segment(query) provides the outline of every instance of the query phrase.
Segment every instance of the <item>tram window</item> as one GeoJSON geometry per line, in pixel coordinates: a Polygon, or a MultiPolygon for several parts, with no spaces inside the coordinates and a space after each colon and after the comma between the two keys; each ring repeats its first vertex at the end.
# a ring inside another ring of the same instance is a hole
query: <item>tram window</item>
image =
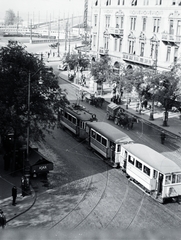
{"type": "Polygon", "coordinates": [[[181,183],[181,174],[178,174],[177,177],[177,183],[181,183]]]}
{"type": "Polygon", "coordinates": [[[171,175],[167,175],[165,178],[165,185],[172,183],[171,182],[171,175]]]}
{"type": "Polygon", "coordinates": [[[102,144],[105,146],[107,146],[107,138],[106,140],[103,136],[102,139],[102,144]]]}
{"type": "Polygon", "coordinates": [[[128,161],[128,162],[134,165],[134,163],[135,159],[131,156],[129,154],[128,161]]]}
{"type": "Polygon", "coordinates": [[[136,167],[141,170],[142,170],[142,163],[140,163],[140,162],[136,160],[136,167]]]}
{"type": "Polygon", "coordinates": [[[119,143],[117,146],[117,152],[121,152],[121,145],[119,143]]]}
{"type": "Polygon", "coordinates": [[[150,176],[150,169],[146,166],[143,167],[143,172],[149,176],[150,176]]]}
{"type": "Polygon", "coordinates": [[[98,134],[97,133],[96,140],[100,142],[101,142],[101,136],[98,134]]]}
{"type": "Polygon", "coordinates": [[[91,133],[92,138],[94,138],[95,140],[96,136],[96,134],[92,129],[92,135],[91,133]]]}
{"type": "Polygon", "coordinates": [[[72,121],[76,126],[76,118],[72,117],[72,121]]]}
{"type": "Polygon", "coordinates": [[[156,179],[157,179],[158,173],[155,169],[153,173],[153,178],[156,179]]]}
{"type": "Polygon", "coordinates": [[[176,183],[176,174],[172,174],[172,183],[176,183]]]}

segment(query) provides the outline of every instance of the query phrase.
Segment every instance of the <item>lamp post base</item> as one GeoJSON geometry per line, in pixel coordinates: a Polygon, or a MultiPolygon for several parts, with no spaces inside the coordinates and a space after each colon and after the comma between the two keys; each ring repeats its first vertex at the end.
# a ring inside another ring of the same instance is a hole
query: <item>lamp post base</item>
{"type": "Polygon", "coordinates": [[[153,113],[150,113],[149,120],[153,120],[152,121],[154,120],[153,113]]]}
{"type": "Polygon", "coordinates": [[[165,121],[164,119],[162,127],[163,126],[165,127],[168,126],[166,119],[165,121]]]}

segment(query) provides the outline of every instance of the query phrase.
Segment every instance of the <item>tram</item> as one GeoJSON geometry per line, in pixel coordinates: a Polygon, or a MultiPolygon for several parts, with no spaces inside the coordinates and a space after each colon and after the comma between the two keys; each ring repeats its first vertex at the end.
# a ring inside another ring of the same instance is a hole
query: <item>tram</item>
{"type": "Polygon", "coordinates": [[[64,107],[61,108],[59,114],[59,122],[61,127],[69,129],[75,136],[81,139],[85,139],[87,137],[86,130],[86,124],[89,122],[97,121],[96,116],[97,115],[93,114],[84,108],[83,106],[75,104],[72,104],[72,105],[64,107]]]}
{"type": "Polygon", "coordinates": [[[86,127],[86,131],[88,135],[88,145],[102,156],[103,156],[106,161],[113,167],[119,167],[120,163],[120,158],[121,148],[122,144],[126,144],[134,141],[126,134],[121,131],[115,127],[105,122],[89,122],[86,127]]]}
{"type": "Polygon", "coordinates": [[[121,154],[120,166],[126,173],[135,184],[150,195],[159,202],[164,203],[166,199],[171,198],[177,198],[178,200],[181,193],[181,168],[174,162],[152,149],[147,146],[140,144],[135,143],[133,144],[122,145],[121,154]]]}

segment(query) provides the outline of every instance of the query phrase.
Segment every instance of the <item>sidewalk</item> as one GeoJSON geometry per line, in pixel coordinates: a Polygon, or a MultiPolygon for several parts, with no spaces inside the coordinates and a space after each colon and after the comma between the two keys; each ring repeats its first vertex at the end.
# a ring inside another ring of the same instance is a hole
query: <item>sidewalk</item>
{"type": "Polygon", "coordinates": [[[34,203],[36,199],[36,197],[35,193],[32,188],[31,190],[31,195],[26,196],[24,197],[22,196],[21,187],[21,176],[22,176],[20,172],[17,172],[15,176],[10,176],[10,171],[6,171],[4,170],[4,166],[3,153],[1,153],[0,156],[0,209],[2,209],[6,217],[7,223],[6,229],[7,227],[8,229],[8,222],[13,220],[15,218],[28,210],[29,210],[34,203]],[[12,189],[13,185],[17,187],[17,193],[16,206],[12,206],[12,189]]]}
{"type": "MultiPolygon", "coordinates": [[[[150,120],[149,118],[150,114],[150,110],[146,109],[140,114],[136,111],[137,100],[133,99],[129,105],[127,110],[126,107],[126,98],[123,97],[122,102],[120,106],[130,115],[131,115],[140,121],[149,125],[159,130],[160,131],[164,130],[166,134],[172,137],[177,139],[177,138],[181,139],[181,124],[180,113],[178,112],[173,112],[169,111],[168,116],[168,126],[163,126],[163,115],[164,109],[155,105],[154,110],[154,120],[150,120]]],[[[80,89],[88,94],[93,94],[93,92],[89,90],[88,86],[84,87],[83,87],[68,80],[67,74],[67,70],[60,73],[64,75],[63,79],[73,84],[75,87],[80,89]]],[[[105,87],[108,92],[103,95],[100,96],[105,99],[107,105],[108,104],[112,101],[111,100],[112,94],[110,88],[109,89],[106,85],[105,87]]]]}

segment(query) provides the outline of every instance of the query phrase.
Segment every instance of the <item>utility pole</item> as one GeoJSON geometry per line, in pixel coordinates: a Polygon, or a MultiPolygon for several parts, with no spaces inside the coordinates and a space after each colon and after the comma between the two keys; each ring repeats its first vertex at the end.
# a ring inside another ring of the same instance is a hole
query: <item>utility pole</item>
{"type": "Polygon", "coordinates": [[[87,33],[88,19],[88,0],[85,0],[84,5],[84,27],[85,39],[85,43],[87,40],[87,33]]]}
{"type": "Polygon", "coordinates": [[[32,43],[32,18],[30,21],[30,43],[32,43]]]}
{"type": "Polygon", "coordinates": [[[60,29],[59,16],[58,17],[58,52],[57,53],[58,57],[60,57],[60,53],[59,40],[60,29]]]}

